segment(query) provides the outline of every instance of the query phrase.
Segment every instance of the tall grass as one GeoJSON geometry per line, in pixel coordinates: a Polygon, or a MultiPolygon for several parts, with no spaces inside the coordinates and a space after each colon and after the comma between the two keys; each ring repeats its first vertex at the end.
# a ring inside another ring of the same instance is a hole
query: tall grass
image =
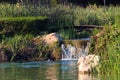
{"type": "Polygon", "coordinates": [[[5,55],[8,56],[8,61],[13,62],[33,61],[45,60],[47,59],[56,60],[60,59],[60,55],[61,55],[60,53],[61,49],[60,51],[59,43],[56,43],[50,46],[49,45],[45,45],[42,41],[39,41],[37,45],[33,43],[35,42],[32,40],[34,39],[33,35],[29,34],[24,35],[20,34],[22,35],[16,35],[12,37],[7,37],[3,36],[1,41],[0,44],[0,48],[4,53],[5,51],[5,55]]]}
{"type": "Polygon", "coordinates": [[[119,75],[120,73],[120,35],[119,37],[120,33],[120,22],[119,24],[120,20],[120,15],[117,15],[115,18],[115,23],[113,24],[105,25],[105,30],[104,35],[99,38],[98,37],[97,44],[97,51],[95,53],[100,55],[101,57],[101,73],[103,73],[107,75],[113,74],[114,75],[119,75]]]}
{"type": "Polygon", "coordinates": [[[23,4],[18,4],[20,3],[15,4],[11,4],[1,3],[0,6],[1,6],[0,9],[0,17],[18,17],[25,16],[23,17],[34,16],[45,16],[49,18],[49,23],[51,26],[58,27],[56,26],[61,27],[65,26],[80,25],[87,24],[96,25],[100,25],[109,24],[110,21],[113,24],[115,22],[114,17],[118,14],[120,14],[120,10],[119,6],[115,7],[114,6],[106,7],[99,7],[95,5],[90,5],[86,8],[83,8],[78,6],[72,5],[65,5],[59,4],[53,7],[49,7],[48,5],[38,4],[40,5],[25,4],[27,5],[23,4]]]}
{"type": "MultiPolygon", "coordinates": [[[[2,48],[6,50],[8,50],[12,53],[12,57],[11,57],[10,61],[13,61],[15,56],[16,56],[18,52],[23,51],[27,48],[31,46],[32,46],[32,42],[30,42],[31,38],[33,38],[33,36],[29,34],[28,34],[24,36],[22,35],[15,35],[13,38],[9,37],[8,38],[4,37],[1,42],[0,45],[1,50],[2,48]]],[[[10,54],[10,53],[9,52],[9,54],[10,54]]],[[[21,52],[21,54],[22,54],[22,53],[21,52]]]]}
{"type": "Polygon", "coordinates": [[[72,29],[69,29],[67,30],[62,29],[58,31],[58,32],[62,38],[66,40],[71,39],[75,39],[76,37],[76,32],[77,34],[76,30],[72,29]]]}

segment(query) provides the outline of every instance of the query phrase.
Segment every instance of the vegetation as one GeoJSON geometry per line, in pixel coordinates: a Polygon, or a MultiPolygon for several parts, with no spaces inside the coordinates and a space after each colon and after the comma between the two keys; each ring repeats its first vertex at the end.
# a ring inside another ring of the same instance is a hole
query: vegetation
{"type": "Polygon", "coordinates": [[[0,18],[0,34],[4,35],[9,34],[22,34],[29,33],[36,34],[41,33],[39,31],[41,30],[42,32],[43,28],[44,25],[44,31],[45,29],[46,23],[45,25],[46,21],[46,17],[39,16],[37,17],[4,17],[0,18]]]}
{"type": "Polygon", "coordinates": [[[1,3],[0,6],[0,32],[1,34],[5,34],[8,32],[15,32],[19,33],[24,32],[32,32],[32,33],[36,32],[37,35],[39,32],[40,31],[46,31],[50,32],[57,31],[64,28],[64,26],[69,26],[86,25],[102,25],[111,23],[112,24],[115,22],[114,17],[119,14],[120,14],[120,10],[119,6],[115,7],[114,6],[106,7],[99,7],[95,5],[89,5],[88,7],[84,8],[78,6],[72,5],[65,5],[59,4],[53,7],[48,7],[48,5],[44,5],[40,4],[41,5],[28,4],[26,5],[18,3],[17,4],[13,4],[1,3]],[[16,28],[16,31],[10,29],[16,28]],[[37,27],[37,32],[36,30],[37,27]],[[114,13],[115,11],[115,15],[114,13]]]}
{"type": "Polygon", "coordinates": [[[58,32],[63,39],[67,40],[71,39],[75,39],[76,37],[76,32],[77,34],[76,30],[72,29],[69,29],[67,30],[62,29],[58,31],[58,32]]]}
{"type": "Polygon", "coordinates": [[[93,48],[94,50],[91,51],[93,52],[101,56],[101,73],[108,74],[108,75],[113,74],[120,74],[120,67],[119,69],[120,65],[120,61],[119,63],[120,59],[120,47],[119,49],[120,45],[120,35],[119,37],[120,33],[120,28],[119,24],[120,26],[119,20],[120,22],[120,15],[117,15],[115,18],[115,23],[111,25],[112,24],[106,25],[105,24],[105,28],[104,26],[105,30],[104,35],[100,37],[94,42],[92,42],[96,44],[95,45],[94,47],[97,47],[96,51],[94,52],[95,48],[93,48]]]}
{"type": "Polygon", "coordinates": [[[32,61],[47,60],[49,59],[54,60],[58,60],[60,57],[60,49],[58,44],[57,46],[57,42],[55,46],[52,46],[44,45],[42,41],[38,44],[39,45],[34,44],[33,40],[32,40],[34,36],[30,34],[25,34],[27,35],[16,35],[12,37],[4,37],[4,35],[0,43],[0,50],[2,50],[5,56],[7,56],[8,59],[6,60],[11,62],[15,61],[13,62],[19,62],[32,61]],[[9,54],[6,54],[7,53],[9,54]]]}
{"type": "Polygon", "coordinates": [[[86,8],[78,7],[79,6],[64,5],[58,4],[58,5],[54,7],[50,7],[43,5],[45,6],[40,5],[36,6],[28,4],[29,5],[23,5],[18,3],[16,4],[0,4],[1,8],[0,6],[0,15],[1,13],[0,17],[20,17],[37,16],[45,16],[49,18],[51,22],[52,22],[56,21],[57,22],[53,24],[56,26],[56,25],[60,27],[67,26],[77,25],[86,24],[91,24],[102,25],[109,21],[114,22],[114,16],[120,13],[119,10],[120,10],[119,7],[112,7],[114,6],[106,7],[98,7],[95,5],[90,5],[86,8]],[[112,13],[117,12],[114,14],[112,13]]]}
{"type": "MultiPolygon", "coordinates": [[[[22,56],[30,56],[28,57],[30,58],[26,57],[22,60],[36,61],[35,60],[49,59],[46,57],[51,57],[46,53],[53,52],[52,56],[56,57],[56,60],[59,59],[60,53],[57,53],[58,51],[60,52],[60,49],[58,44],[57,44],[51,48],[42,44],[41,42],[39,46],[33,45],[33,44],[30,39],[33,38],[34,34],[39,35],[39,32],[43,31],[54,32],[52,31],[59,32],[64,39],[67,39],[76,38],[76,30],[73,30],[75,29],[65,31],[63,26],[92,25],[97,25],[104,26],[105,30],[104,35],[92,42],[93,44],[91,48],[91,52],[97,54],[101,55],[101,73],[107,73],[105,74],[115,73],[119,74],[120,72],[120,52],[120,35],[120,22],[120,6],[115,6],[103,7],[94,5],[90,5],[85,8],[73,5],[66,5],[60,4],[56,5],[56,1],[53,0],[51,5],[41,5],[43,4],[37,5],[31,4],[27,5],[21,4],[20,3],[14,4],[1,3],[0,6],[0,27],[1,41],[0,45],[2,50],[7,51],[11,54],[10,60],[9,61],[19,60],[19,56],[18,58],[17,55],[22,56]],[[15,33],[16,35],[12,35],[12,37],[6,37],[7,32],[10,36],[11,32],[15,33]],[[32,36],[30,35],[17,35],[19,34],[25,34],[27,33],[32,34],[32,36]],[[30,52],[33,54],[28,54],[28,52],[30,52]],[[96,49],[95,51],[95,47],[97,47],[96,49]],[[57,50],[57,51],[54,50],[58,49],[57,50]]],[[[89,33],[83,31],[80,35],[89,35],[89,33]]],[[[92,34],[99,32],[97,31],[92,34]]]]}

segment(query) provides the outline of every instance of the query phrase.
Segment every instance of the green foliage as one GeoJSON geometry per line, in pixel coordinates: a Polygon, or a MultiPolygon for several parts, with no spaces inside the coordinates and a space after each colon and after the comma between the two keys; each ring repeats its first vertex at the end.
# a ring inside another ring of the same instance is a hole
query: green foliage
{"type": "MultiPolygon", "coordinates": [[[[38,30],[57,31],[55,30],[60,29],[64,27],[64,26],[68,26],[89,25],[100,25],[109,24],[109,23],[113,24],[115,23],[115,19],[114,17],[119,14],[120,14],[120,10],[119,6],[115,7],[114,6],[106,7],[98,7],[95,5],[89,5],[88,7],[84,8],[78,6],[72,5],[63,5],[59,4],[53,7],[49,7],[49,5],[44,5],[40,3],[40,5],[27,4],[27,5],[16,3],[18,4],[13,4],[1,3],[0,6],[0,20],[1,24],[0,27],[4,27],[7,24],[8,27],[10,25],[12,27],[3,30],[4,33],[10,29],[14,29],[13,25],[16,27],[14,28],[18,28],[22,31],[20,32],[25,32],[25,31],[27,27],[27,30],[32,28],[33,30],[37,28],[38,30]],[[39,26],[39,20],[41,24],[39,26]],[[45,17],[40,17],[42,16],[47,16],[45,17]],[[47,26],[48,27],[43,27],[43,26],[47,26]],[[115,11],[115,15],[114,13],[115,11]],[[14,25],[13,23],[14,21],[14,25]],[[39,27],[40,29],[38,29],[39,27]],[[19,25],[21,26],[18,26],[19,25]],[[28,27],[29,26],[31,27],[28,27]]],[[[52,4],[53,3],[57,4],[56,3],[56,0],[53,0],[52,4]]],[[[35,31],[33,32],[37,32],[39,31],[35,31]]],[[[30,32],[32,31],[27,31],[30,32]]]]}
{"type": "Polygon", "coordinates": [[[47,58],[47,54],[51,53],[50,52],[50,49],[48,45],[44,45],[41,41],[36,47],[38,50],[38,54],[36,55],[36,59],[39,60],[42,58],[42,59],[46,59],[47,58]]]}
{"type": "Polygon", "coordinates": [[[10,62],[16,62],[31,61],[37,61],[49,59],[57,60],[60,59],[60,48],[58,44],[59,43],[56,43],[53,45],[52,46],[46,45],[41,41],[39,41],[40,43],[36,45],[35,43],[34,45],[33,37],[34,36],[30,34],[27,34],[23,35],[16,35],[12,37],[5,37],[4,35],[0,43],[0,49],[4,51],[6,55],[6,51],[8,51],[7,55],[5,56],[11,55],[8,57],[10,62]]]}
{"type": "Polygon", "coordinates": [[[92,33],[92,35],[95,35],[101,31],[102,30],[96,29],[94,29],[92,33]]]}
{"type": "Polygon", "coordinates": [[[66,40],[67,38],[67,40],[70,39],[74,39],[76,36],[76,30],[72,29],[69,29],[67,30],[62,29],[57,32],[61,35],[59,36],[63,36],[61,37],[66,40]]]}
{"type": "Polygon", "coordinates": [[[19,34],[17,33],[21,34],[20,33],[24,34],[25,33],[29,33],[38,34],[40,30],[43,30],[43,25],[45,30],[45,28],[46,24],[45,24],[47,20],[46,21],[46,17],[43,17],[39,16],[37,17],[8,17],[0,18],[0,34],[14,33],[17,34],[15,33],[19,34]]]}
{"type": "MultiPolygon", "coordinates": [[[[119,6],[117,7],[109,6],[111,7],[98,7],[95,5],[90,5],[86,8],[84,8],[72,5],[63,5],[59,4],[53,7],[48,7],[48,5],[41,5],[43,4],[38,5],[34,5],[30,4],[24,5],[18,3],[16,4],[0,4],[1,8],[0,6],[0,16],[1,18],[6,17],[19,17],[23,16],[21,17],[36,16],[47,16],[45,17],[49,18],[49,24],[48,26],[62,27],[66,26],[79,25],[87,24],[94,25],[100,25],[109,24],[110,21],[113,24],[115,22],[114,17],[118,14],[120,13],[119,10],[120,10],[119,6]],[[115,15],[114,13],[115,11],[115,15]]],[[[50,0],[54,2],[51,2],[56,4],[56,0],[50,0]]]]}
{"type": "Polygon", "coordinates": [[[95,41],[97,42],[94,42],[97,47],[97,51],[95,53],[100,55],[101,57],[101,73],[110,74],[120,74],[120,67],[119,69],[120,65],[120,61],[119,63],[120,59],[120,35],[119,37],[120,33],[120,23],[117,23],[120,21],[120,17],[118,14],[115,18],[115,23],[111,25],[112,24],[106,25],[105,24],[105,28],[104,26],[105,30],[104,35],[100,37],[95,41]]]}
{"type": "Polygon", "coordinates": [[[90,37],[90,32],[83,30],[84,31],[80,32],[79,36],[81,36],[78,38],[85,38],[90,37]]]}
{"type": "Polygon", "coordinates": [[[57,6],[57,0],[50,0],[50,5],[53,6],[57,6]]]}
{"type": "MultiPolygon", "coordinates": [[[[96,54],[98,54],[101,56],[102,62],[101,60],[102,66],[102,68],[101,69],[103,73],[106,72],[111,73],[110,69],[111,70],[112,69],[117,72],[120,71],[119,68],[120,55],[119,54],[120,50],[119,46],[120,47],[119,41],[120,39],[119,34],[120,36],[120,22],[120,8],[119,6],[113,7],[114,6],[106,7],[98,7],[94,5],[89,5],[89,6],[85,8],[77,7],[79,6],[63,5],[59,5],[61,4],[56,5],[56,0],[53,0],[52,5],[55,7],[49,7],[45,5],[40,4],[35,6],[30,4],[26,5],[22,4],[3,4],[5,3],[0,4],[0,34],[5,34],[10,32],[17,33],[30,33],[37,34],[42,30],[47,30],[51,29],[51,31],[54,29],[60,29],[62,30],[58,31],[63,38],[66,39],[72,39],[76,37],[76,32],[74,29],[66,30],[63,29],[64,26],[84,25],[105,25],[105,29],[106,31],[104,35],[98,39],[98,43],[97,41],[98,47],[98,51],[96,51],[96,54]],[[40,17],[42,16],[47,16],[45,17],[40,17]],[[112,64],[114,63],[115,65],[112,64]]],[[[0,44],[1,44],[1,47],[5,47],[9,50],[14,54],[12,58],[11,57],[11,61],[13,60],[15,56],[18,51],[27,47],[30,46],[31,42],[22,36],[16,36],[12,38],[3,38],[0,44]]],[[[43,54],[50,51],[48,47],[40,45],[36,47],[39,51],[37,55],[40,57],[42,56],[46,56],[48,54],[43,54]]],[[[83,31],[81,34],[84,35],[84,34],[89,35],[88,33],[83,31]]],[[[96,31],[92,34],[95,34],[99,31],[96,31]]],[[[28,36],[27,36],[28,38],[30,37],[28,36]]]]}
{"type": "MultiPolygon", "coordinates": [[[[3,38],[0,45],[2,47],[0,48],[5,48],[5,49],[10,51],[12,53],[12,57],[11,57],[10,61],[13,61],[15,56],[16,56],[19,51],[25,51],[23,50],[30,46],[32,46],[32,42],[28,41],[29,40],[32,38],[33,38],[33,36],[28,34],[29,35],[22,36],[24,35],[18,35],[20,36],[16,35],[15,34],[14,38],[9,37],[7,38],[3,38]]],[[[10,54],[10,53],[9,52],[9,54],[10,54]]]]}

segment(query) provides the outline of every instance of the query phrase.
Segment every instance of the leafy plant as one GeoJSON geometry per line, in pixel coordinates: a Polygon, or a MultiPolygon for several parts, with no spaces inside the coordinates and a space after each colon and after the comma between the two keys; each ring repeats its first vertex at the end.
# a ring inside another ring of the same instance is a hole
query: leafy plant
{"type": "Polygon", "coordinates": [[[64,38],[62,39],[74,39],[76,36],[76,30],[72,29],[69,29],[67,30],[62,29],[57,32],[64,38]]]}

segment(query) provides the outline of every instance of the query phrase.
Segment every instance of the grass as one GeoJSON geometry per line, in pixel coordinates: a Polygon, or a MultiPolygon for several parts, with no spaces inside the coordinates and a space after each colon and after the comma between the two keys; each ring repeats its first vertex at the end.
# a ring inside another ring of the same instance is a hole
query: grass
{"type": "Polygon", "coordinates": [[[58,32],[62,38],[66,40],[70,39],[74,39],[76,36],[76,30],[73,29],[69,29],[67,30],[62,29],[58,31],[58,32]]]}
{"type": "Polygon", "coordinates": [[[6,3],[2,4],[1,2],[0,7],[1,5],[0,10],[0,18],[5,17],[21,17],[38,16],[47,16],[45,17],[49,18],[49,24],[55,27],[60,27],[76,25],[81,25],[85,24],[85,25],[89,24],[94,25],[100,25],[109,24],[110,21],[113,24],[115,22],[114,17],[119,14],[120,14],[120,10],[119,6],[115,7],[114,6],[106,7],[98,7],[95,5],[90,5],[86,8],[78,7],[80,6],[68,5],[64,5],[58,4],[58,5],[53,7],[49,7],[46,5],[30,5],[32,4],[23,5],[18,3],[16,4],[4,4],[6,3]]]}
{"type": "Polygon", "coordinates": [[[60,48],[59,43],[55,43],[54,45],[50,46],[46,45],[41,41],[38,42],[40,43],[36,45],[33,40],[34,36],[30,34],[22,35],[23,34],[19,35],[18,34],[12,37],[8,37],[2,36],[2,39],[0,43],[0,47],[1,51],[3,51],[7,57],[8,60],[6,61],[11,62],[18,62],[33,61],[37,61],[50,59],[52,60],[56,60],[60,59],[60,54],[61,56],[60,52],[61,52],[60,48]]]}
{"type": "Polygon", "coordinates": [[[38,31],[44,31],[46,30],[48,32],[58,31],[58,29],[63,29],[65,25],[66,26],[71,26],[88,25],[95,25],[104,26],[105,24],[110,25],[108,24],[113,24],[115,23],[115,19],[114,17],[119,14],[120,14],[120,10],[119,6],[115,7],[114,6],[106,7],[99,6],[93,5],[89,5],[88,7],[84,8],[78,6],[72,5],[67,5],[59,4],[53,7],[49,7],[49,5],[45,5],[41,4],[37,5],[29,4],[26,5],[17,3],[18,4],[14,4],[0,3],[0,21],[5,22],[7,21],[7,29],[2,29],[5,28],[6,28],[6,23],[1,23],[1,26],[2,28],[0,32],[3,34],[4,34],[8,31],[11,32],[9,31],[15,32],[12,28],[19,28],[21,29],[17,30],[17,33],[19,33],[27,31],[27,33],[31,32],[31,28],[33,30],[35,30],[36,34],[40,33],[38,31]],[[40,20],[41,20],[40,24],[36,21],[40,20]],[[36,29],[36,28],[40,28],[37,32],[36,29]],[[32,27],[27,27],[30,26],[31,26],[32,24],[32,27]],[[19,21],[23,21],[24,22],[22,22],[19,21]],[[35,20],[36,22],[34,23],[35,20]],[[7,30],[10,29],[12,30],[7,30]],[[14,23],[11,23],[12,22],[14,23]],[[20,30],[22,31],[19,31],[20,30]]]}
{"type": "MultiPolygon", "coordinates": [[[[117,23],[120,21],[120,17],[118,14],[115,18],[115,23],[111,25],[112,24],[108,25],[105,25],[104,29],[105,27],[105,30],[104,35],[97,39],[97,42],[92,42],[96,44],[94,45],[97,45],[97,51],[94,53],[100,55],[101,57],[101,70],[100,70],[102,74],[111,75],[109,74],[119,75],[120,73],[120,67],[119,69],[120,65],[120,61],[119,63],[120,59],[120,35],[119,37],[120,33],[120,23],[117,23]]],[[[91,51],[94,51],[94,47],[93,50],[91,51]]]]}
{"type": "MultiPolygon", "coordinates": [[[[18,52],[23,51],[27,48],[31,46],[32,46],[32,42],[30,42],[31,38],[33,38],[33,36],[29,34],[24,35],[26,36],[20,35],[15,35],[13,38],[9,37],[8,38],[6,37],[3,38],[0,44],[0,48],[6,51],[7,50],[11,52],[12,54],[10,61],[13,61],[15,57],[18,53],[18,52]]],[[[22,54],[21,52],[20,54],[22,54]]],[[[10,53],[9,52],[9,54],[10,54],[10,53]]]]}

